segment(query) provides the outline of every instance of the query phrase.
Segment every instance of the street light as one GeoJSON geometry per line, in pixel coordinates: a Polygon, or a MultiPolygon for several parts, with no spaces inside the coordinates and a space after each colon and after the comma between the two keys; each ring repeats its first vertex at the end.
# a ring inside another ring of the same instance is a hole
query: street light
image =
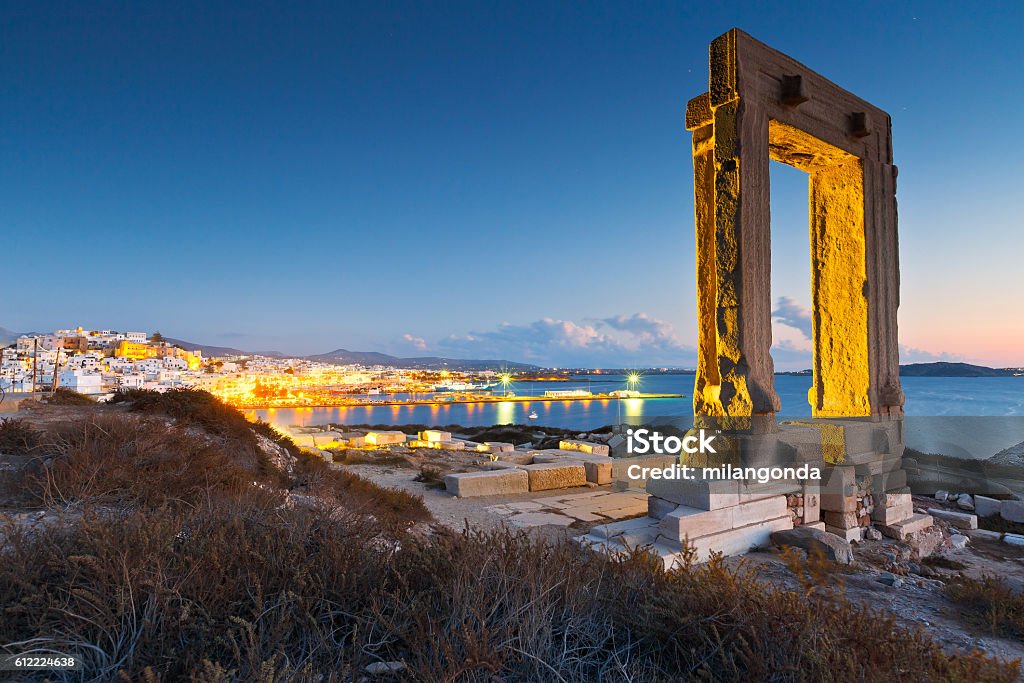
{"type": "Polygon", "coordinates": [[[634,372],[627,375],[627,386],[630,390],[634,390],[638,384],[640,380],[640,376],[638,372],[634,372]]]}
{"type": "Polygon", "coordinates": [[[507,373],[503,373],[499,378],[503,386],[503,397],[507,397],[507,389],[512,380],[511,374],[507,373]]]}

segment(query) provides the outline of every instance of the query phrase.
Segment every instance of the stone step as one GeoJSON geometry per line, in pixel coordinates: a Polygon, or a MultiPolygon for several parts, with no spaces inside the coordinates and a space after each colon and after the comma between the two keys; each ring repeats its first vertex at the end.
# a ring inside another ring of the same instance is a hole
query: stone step
{"type": "MultiPolygon", "coordinates": [[[[787,514],[783,517],[759,521],[755,523],[714,534],[688,539],[687,543],[696,553],[695,559],[699,562],[708,561],[713,551],[728,556],[746,553],[753,548],[762,548],[770,545],[770,535],[774,532],[793,528],[791,517],[787,514]]],[[[682,549],[682,544],[662,535],[658,541],[668,549],[682,549]]]]}
{"type": "Polygon", "coordinates": [[[911,534],[919,532],[930,527],[934,524],[934,520],[930,515],[924,514],[914,514],[910,518],[892,525],[879,525],[879,529],[885,536],[902,541],[907,539],[911,534]]]}
{"type": "Polygon", "coordinates": [[[715,510],[734,506],[739,504],[739,483],[734,480],[684,480],[651,479],[647,483],[647,493],[671,502],[702,510],[715,510]]]}
{"type": "Polygon", "coordinates": [[[659,524],[663,535],[670,540],[682,542],[687,539],[693,540],[707,535],[716,534],[787,514],[786,496],[778,495],[711,511],[682,505],[662,518],[659,524]]]}
{"type": "Polygon", "coordinates": [[[650,527],[658,528],[658,520],[647,517],[642,517],[634,519],[626,520],[597,526],[591,529],[588,535],[592,535],[601,540],[612,539],[623,534],[634,532],[650,527]]]}
{"type": "Polygon", "coordinates": [[[914,514],[912,502],[908,493],[906,502],[884,508],[880,507],[876,507],[871,516],[873,521],[877,522],[883,525],[889,526],[911,518],[914,514]]]}
{"type": "Polygon", "coordinates": [[[791,480],[770,481],[765,483],[754,482],[750,483],[733,479],[652,479],[647,482],[647,492],[665,500],[701,510],[715,510],[780,495],[802,491],[801,483],[791,480]]]}

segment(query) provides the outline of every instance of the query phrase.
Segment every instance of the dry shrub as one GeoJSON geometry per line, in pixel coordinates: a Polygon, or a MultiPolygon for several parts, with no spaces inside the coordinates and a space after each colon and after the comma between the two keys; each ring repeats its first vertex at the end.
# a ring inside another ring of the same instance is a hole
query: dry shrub
{"type": "Polygon", "coordinates": [[[2,652],[24,652],[39,648],[81,656],[90,679],[112,680],[120,670],[128,680],[140,680],[148,667],[159,680],[178,681],[209,670],[208,661],[234,673],[224,680],[256,680],[269,661],[271,670],[299,671],[312,659],[320,671],[334,671],[334,664],[355,643],[383,564],[371,542],[376,532],[353,519],[343,524],[326,522],[308,510],[283,510],[271,512],[247,505],[222,503],[212,507],[155,514],[137,511],[117,520],[90,514],[66,531],[55,528],[35,534],[14,533],[7,539],[4,562],[0,563],[0,643],[2,652]]]}
{"type": "Polygon", "coordinates": [[[831,680],[884,681],[896,680],[1013,681],[1018,667],[977,654],[950,657],[922,631],[904,631],[890,618],[836,598],[825,600],[764,586],[751,572],[732,572],[719,560],[666,573],[642,552],[614,562],[569,543],[532,540],[523,534],[439,532],[432,540],[404,539],[398,548],[356,518],[332,522],[314,510],[264,511],[238,504],[133,514],[119,520],[90,515],[66,531],[55,528],[32,536],[16,532],[8,539],[0,569],[0,649],[19,652],[37,646],[82,655],[90,675],[107,680],[121,670],[127,679],[184,680],[355,680],[367,664],[378,661],[404,661],[403,680],[435,681],[678,680],[810,681],[831,680]]]}
{"type": "Polygon", "coordinates": [[[32,427],[27,420],[20,418],[6,418],[0,420],[0,453],[11,455],[31,455],[41,444],[42,433],[32,427]]]}
{"type": "Polygon", "coordinates": [[[782,549],[780,554],[781,558],[787,567],[794,575],[804,592],[808,596],[818,591],[841,592],[845,589],[845,579],[843,575],[852,572],[851,566],[838,563],[825,557],[824,550],[817,548],[806,552],[798,548],[787,546],[782,549]]]}
{"type": "Polygon", "coordinates": [[[193,506],[210,499],[243,499],[264,508],[280,505],[289,490],[322,498],[325,506],[376,518],[379,524],[397,532],[432,517],[419,495],[383,487],[352,473],[330,468],[322,459],[296,449],[298,456],[291,475],[268,465],[266,455],[248,440],[218,437],[162,419],[128,414],[95,414],[51,427],[45,437],[46,459],[22,470],[16,487],[30,496],[32,503],[60,507],[80,503],[127,507],[193,506]]]}
{"type": "Polygon", "coordinates": [[[340,468],[333,468],[320,458],[303,452],[298,457],[293,477],[294,489],[331,501],[353,512],[373,515],[382,524],[391,529],[405,529],[414,523],[431,520],[431,515],[420,496],[403,490],[383,487],[369,480],[340,468]]]}
{"type": "Polygon", "coordinates": [[[414,477],[414,481],[424,483],[428,488],[439,489],[445,488],[444,473],[439,468],[424,464],[420,466],[419,473],[414,477]]]}
{"type": "Polygon", "coordinates": [[[994,635],[1007,636],[1017,640],[1024,640],[1024,594],[1014,590],[996,576],[985,576],[980,579],[960,576],[951,580],[946,586],[945,590],[948,597],[960,608],[957,612],[966,623],[989,630],[994,635]]]}
{"type": "Polygon", "coordinates": [[[240,453],[224,443],[153,418],[116,414],[96,415],[55,426],[47,435],[49,460],[24,475],[23,486],[43,504],[51,506],[86,502],[106,504],[158,506],[179,503],[194,504],[211,494],[259,497],[265,489],[251,485],[256,478],[257,464],[251,453],[240,453]]]}
{"type": "Polygon", "coordinates": [[[253,423],[249,422],[239,410],[225,403],[206,391],[185,388],[162,392],[139,389],[122,390],[114,394],[109,403],[114,404],[127,403],[130,410],[151,415],[159,415],[172,418],[180,425],[200,427],[209,434],[225,437],[240,442],[256,443],[253,423]]]}
{"type": "Polygon", "coordinates": [[[56,391],[43,399],[48,405],[81,406],[87,406],[96,405],[96,400],[91,397],[63,387],[58,387],[56,391]]]}
{"type": "Polygon", "coordinates": [[[177,425],[196,429],[223,440],[232,448],[237,458],[247,466],[255,462],[259,474],[264,478],[282,486],[286,483],[263,450],[259,446],[257,434],[263,435],[295,455],[299,450],[290,439],[276,431],[268,424],[261,421],[251,422],[237,409],[225,403],[208,392],[194,389],[178,389],[166,392],[138,389],[118,391],[109,402],[113,404],[126,404],[130,411],[169,418],[177,425]]]}

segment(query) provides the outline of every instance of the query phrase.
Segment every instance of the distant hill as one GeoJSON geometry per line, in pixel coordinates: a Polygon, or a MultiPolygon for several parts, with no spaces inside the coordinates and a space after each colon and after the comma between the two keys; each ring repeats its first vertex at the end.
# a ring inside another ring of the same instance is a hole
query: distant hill
{"type": "Polygon", "coordinates": [[[539,366],[497,359],[457,359],[441,357],[422,357],[402,358],[377,352],[363,352],[338,349],[327,353],[307,356],[309,360],[338,364],[383,365],[405,368],[428,369],[441,369],[446,368],[468,370],[474,370],[504,368],[522,370],[535,370],[539,366]]]}
{"type": "Polygon", "coordinates": [[[203,356],[216,356],[220,357],[227,356],[239,356],[243,355],[247,356],[256,355],[272,357],[284,357],[287,355],[277,351],[249,351],[228,347],[199,344],[169,337],[164,337],[165,341],[171,344],[183,348],[188,351],[194,351],[198,350],[202,352],[203,356]]]}
{"type": "MultiPolygon", "coordinates": [[[[900,375],[910,377],[996,377],[1013,376],[1016,370],[1008,368],[994,368],[958,362],[932,362],[900,365],[900,375]]],[[[783,372],[776,373],[781,375],[802,376],[809,376],[814,373],[809,369],[799,371],[783,372]]]]}
{"type": "Polygon", "coordinates": [[[14,332],[1,327],[0,328],[0,346],[7,346],[15,342],[21,333],[14,332]]]}
{"type": "Polygon", "coordinates": [[[995,377],[1012,376],[1014,372],[1010,369],[999,369],[965,363],[953,362],[934,362],[930,363],[919,363],[900,366],[900,376],[921,377],[995,377]]]}
{"type": "MultiPolygon", "coordinates": [[[[439,357],[425,357],[403,358],[377,352],[351,351],[344,349],[337,349],[326,353],[303,356],[307,360],[344,365],[354,364],[370,366],[377,365],[415,369],[445,369],[478,370],[503,368],[519,370],[538,370],[538,366],[497,359],[492,360],[458,359],[439,357]]],[[[258,355],[284,358],[290,355],[275,351],[250,351],[229,347],[207,345],[166,337],[166,341],[190,351],[199,350],[207,357],[216,356],[258,355]]]]}

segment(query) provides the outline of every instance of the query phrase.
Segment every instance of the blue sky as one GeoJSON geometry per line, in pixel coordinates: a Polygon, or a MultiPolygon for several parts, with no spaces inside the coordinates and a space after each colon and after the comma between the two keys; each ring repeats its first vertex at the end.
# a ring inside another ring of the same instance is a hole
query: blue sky
{"type": "MultiPolygon", "coordinates": [[[[901,339],[905,361],[952,358],[998,365],[1024,364],[1023,173],[1024,48],[1019,35],[1024,9],[1020,3],[778,3],[262,3],[228,7],[209,3],[4,3],[0,12],[0,249],[7,294],[0,301],[0,326],[19,331],[70,325],[139,329],[215,344],[309,354],[339,348],[515,359],[550,364],[689,364],[695,339],[692,168],[684,102],[707,88],[707,43],[736,25],[892,113],[898,166],[902,273],[901,339]]],[[[773,300],[777,300],[776,359],[779,367],[807,367],[806,307],[809,302],[805,177],[782,166],[773,170],[773,300]]]]}

